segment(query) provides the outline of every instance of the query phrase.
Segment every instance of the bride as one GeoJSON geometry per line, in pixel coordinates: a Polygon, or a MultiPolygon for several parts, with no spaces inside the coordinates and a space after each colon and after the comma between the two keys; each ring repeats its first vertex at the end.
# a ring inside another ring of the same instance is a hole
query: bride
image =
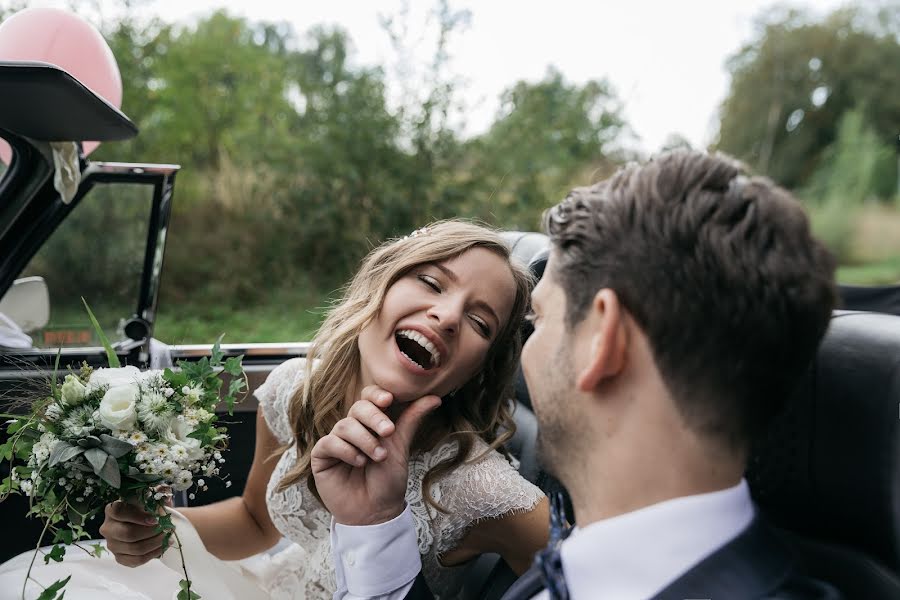
{"type": "MultiPolygon", "coordinates": [[[[518,332],[528,300],[530,276],[511,259],[509,249],[495,231],[462,221],[443,221],[373,249],[347,287],[342,301],[330,311],[314,340],[307,359],[292,359],[277,367],[255,392],[259,405],[254,459],[243,495],[207,506],[179,508],[175,518],[193,588],[205,599],[330,599],[336,588],[329,537],[331,518],[318,499],[310,469],[310,451],[365,395],[390,393],[396,410],[409,412],[403,418],[421,419],[411,455],[406,500],[413,514],[425,578],[437,598],[455,597],[462,585],[463,564],[483,552],[498,552],[515,571],[522,573],[548,538],[548,505],[540,490],[522,478],[499,449],[514,431],[507,398],[521,343],[518,332]],[[442,397],[437,409],[426,397],[442,397]]],[[[66,592],[67,600],[106,598],[143,600],[174,599],[181,576],[178,551],[161,552],[162,537],[154,531],[155,518],[133,505],[116,502],[107,506],[102,531],[110,557],[98,559],[69,552],[64,563],[36,564],[31,576],[45,585],[72,573],[66,592]]],[[[18,598],[32,552],[0,565],[0,595],[18,598]]],[[[25,598],[36,598],[43,589],[29,581],[25,598]]]]}

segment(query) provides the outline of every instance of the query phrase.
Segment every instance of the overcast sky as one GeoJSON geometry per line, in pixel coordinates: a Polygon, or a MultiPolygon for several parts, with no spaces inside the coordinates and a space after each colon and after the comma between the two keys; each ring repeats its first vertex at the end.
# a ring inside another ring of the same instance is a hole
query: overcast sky
{"type": "MultiPolygon", "coordinates": [[[[501,91],[519,79],[539,80],[551,64],[557,67],[569,81],[580,83],[597,78],[608,78],[623,102],[625,117],[638,137],[637,148],[649,153],[657,150],[671,133],[679,133],[696,146],[706,146],[715,134],[717,109],[727,91],[729,81],[724,61],[753,35],[753,19],[773,6],[772,0],[543,0],[451,0],[451,8],[471,11],[470,25],[455,37],[450,49],[453,71],[466,79],[466,133],[477,133],[485,129],[495,115],[501,91]]],[[[144,10],[161,15],[165,20],[187,22],[218,7],[255,20],[289,20],[300,34],[315,24],[338,24],[349,32],[356,50],[354,60],[360,64],[381,63],[391,58],[389,39],[379,25],[378,15],[397,11],[403,0],[321,0],[313,2],[293,0],[147,0],[144,10]]],[[[842,0],[819,0],[789,3],[822,15],[846,2],[842,0]]],[[[414,1],[409,25],[423,28],[425,8],[433,6],[429,0],[414,1]]],[[[35,0],[30,6],[65,6],[67,2],[55,0],[35,0]]],[[[429,57],[426,40],[423,44],[422,56],[429,57]]]]}

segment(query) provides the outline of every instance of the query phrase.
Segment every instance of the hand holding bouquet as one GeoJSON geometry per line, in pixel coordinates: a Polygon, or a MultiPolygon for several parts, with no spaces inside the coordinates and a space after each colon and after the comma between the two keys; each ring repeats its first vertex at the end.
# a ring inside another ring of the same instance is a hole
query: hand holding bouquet
{"type": "MultiPolygon", "coordinates": [[[[38,549],[49,532],[54,547],[44,555],[45,562],[62,560],[68,544],[99,556],[104,549],[99,543],[87,548],[77,542],[89,537],[83,526],[102,512],[107,504],[119,499],[142,506],[149,514],[159,514],[158,532],[164,533],[163,549],[175,533],[170,516],[162,509],[173,490],[205,489],[204,477],[216,477],[228,439],[225,428],[216,425],[215,406],[223,399],[231,415],[236,396],[246,389],[240,357],[224,358],[217,341],[210,357],[194,362],[179,362],[179,370],[141,371],[131,365],[123,368],[88,308],[89,315],[106,350],[110,367],[94,369],[86,365],[67,374],[60,386],[55,373],[50,380],[48,394],[34,402],[30,414],[8,416],[8,441],[0,447],[0,458],[10,461],[10,475],[0,485],[0,501],[11,493],[22,493],[30,498],[30,515],[42,519],[45,525],[38,549]],[[226,391],[222,389],[222,371],[233,377],[226,391]]],[[[61,599],[67,578],[46,587],[38,600],[61,599]]],[[[200,597],[193,591],[182,560],[184,574],[177,600],[194,600],[200,597]]]]}

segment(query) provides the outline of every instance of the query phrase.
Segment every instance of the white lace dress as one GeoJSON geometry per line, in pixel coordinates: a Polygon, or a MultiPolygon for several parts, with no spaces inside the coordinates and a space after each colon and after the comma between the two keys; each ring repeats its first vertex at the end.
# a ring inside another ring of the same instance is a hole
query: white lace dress
{"type": "MultiPolygon", "coordinates": [[[[206,552],[199,540],[185,550],[189,569],[194,565],[192,577],[202,593],[204,582],[221,591],[217,594],[211,590],[202,596],[208,600],[230,597],[236,600],[247,600],[249,594],[236,592],[235,577],[262,591],[257,595],[272,600],[309,600],[330,599],[336,587],[330,544],[330,514],[319,504],[303,482],[277,494],[277,484],[296,461],[296,453],[290,449],[281,456],[268,485],[267,501],[270,518],[285,538],[277,552],[264,553],[241,561],[220,561],[206,552]]],[[[465,463],[431,485],[431,496],[450,512],[439,512],[424,502],[422,484],[426,471],[455,454],[456,444],[452,443],[412,455],[406,499],[414,517],[424,576],[435,595],[441,599],[456,597],[461,587],[464,567],[443,567],[438,557],[456,546],[471,526],[480,520],[533,509],[543,496],[542,491],[522,478],[504,457],[493,451],[476,463],[465,463]]],[[[64,562],[45,566],[39,558],[31,575],[45,586],[70,574],[72,578],[66,589],[66,600],[174,600],[180,577],[176,553],[167,552],[163,561],[155,560],[135,570],[118,565],[107,553],[100,559],[69,551],[64,562]]],[[[288,402],[304,376],[304,359],[293,359],[277,367],[255,393],[270,430],[284,444],[292,439],[288,413],[288,402]]],[[[19,598],[32,552],[24,553],[0,566],[0,599],[19,598]]],[[[30,581],[25,597],[30,600],[40,595],[41,587],[30,581]]],[[[479,456],[488,447],[481,440],[474,446],[472,456],[479,456]]]]}
{"type": "MultiPolygon", "coordinates": [[[[491,452],[480,461],[462,465],[432,484],[430,493],[449,513],[442,513],[423,501],[423,477],[429,469],[456,454],[456,443],[447,443],[428,452],[417,452],[411,458],[406,499],[414,517],[425,579],[438,598],[453,598],[461,588],[463,567],[442,567],[438,556],[456,547],[469,528],[478,521],[533,509],[543,496],[541,490],[521,477],[509,462],[498,452],[491,452]]],[[[296,453],[289,449],[279,460],[268,486],[267,499],[269,513],[277,529],[294,544],[270,559],[277,566],[272,575],[261,579],[274,600],[331,598],[335,585],[330,542],[330,515],[313,496],[304,481],[280,493],[275,492],[276,485],[296,461],[296,453]]],[[[297,358],[287,362],[275,369],[255,393],[266,421],[274,435],[284,443],[292,438],[288,414],[288,402],[302,380],[305,360],[297,358]]],[[[488,446],[480,439],[473,449],[473,456],[481,455],[488,446]]]]}

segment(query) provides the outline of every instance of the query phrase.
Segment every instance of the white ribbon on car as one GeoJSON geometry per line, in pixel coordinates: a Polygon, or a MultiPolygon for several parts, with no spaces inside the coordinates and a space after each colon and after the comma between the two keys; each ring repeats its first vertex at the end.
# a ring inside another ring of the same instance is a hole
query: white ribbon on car
{"type": "Polygon", "coordinates": [[[54,186],[59,193],[63,202],[67,204],[71,202],[77,192],[81,178],[81,174],[79,166],[79,158],[78,145],[74,142],[50,142],[52,151],[55,171],[54,176],[54,186]]]}

